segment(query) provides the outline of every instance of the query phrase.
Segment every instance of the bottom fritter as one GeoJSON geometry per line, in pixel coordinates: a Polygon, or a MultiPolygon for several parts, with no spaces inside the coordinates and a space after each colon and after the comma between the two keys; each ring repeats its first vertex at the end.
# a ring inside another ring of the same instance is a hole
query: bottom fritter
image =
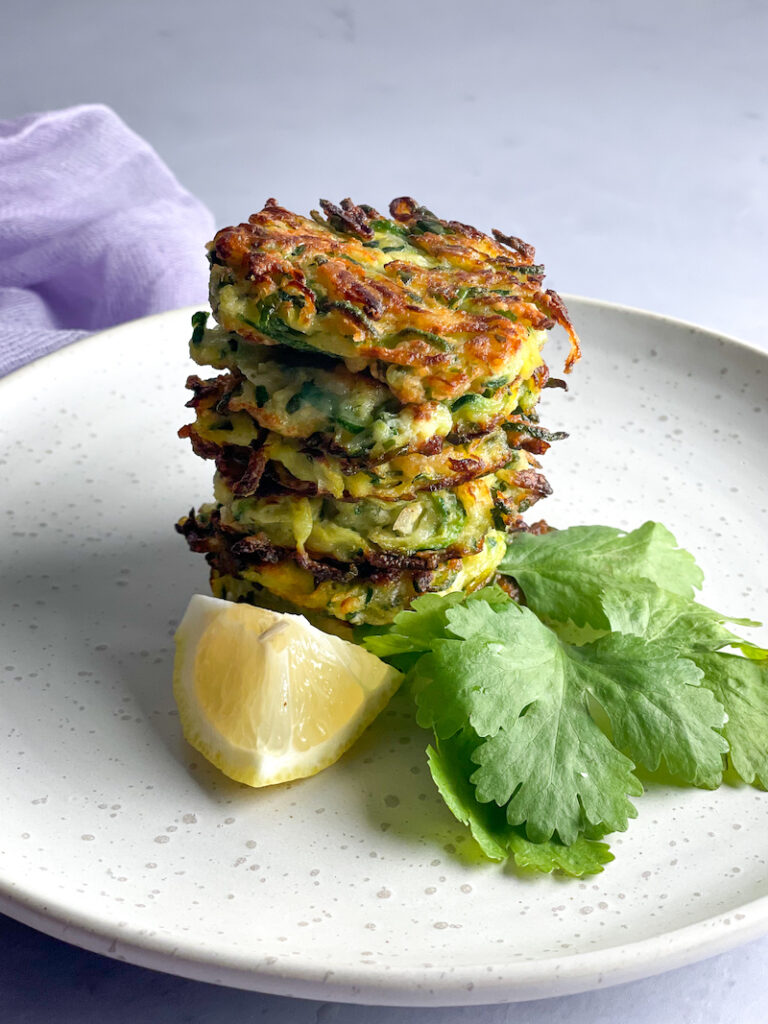
{"type": "Polygon", "coordinates": [[[211,566],[211,588],[214,596],[229,600],[245,602],[278,610],[304,613],[323,628],[329,629],[327,619],[340,620],[351,625],[384,625],[390,623],[401,610],[407,609],[416,597],[427,592],[445,593],[457,591],[468,593],[481,587],[491,580],[505,551],[504,534],[492,530],[486,537],[482,550],[472,555],[443,562],[429,571],[397,570],[383,572],[372,567],[368,575],[359,574],[353,579],[318,579],[316,574],[289,559],[269,564],[244,565],[234,572],[222,572],[217,566],[217,556],[208,555],[211,566]]]}

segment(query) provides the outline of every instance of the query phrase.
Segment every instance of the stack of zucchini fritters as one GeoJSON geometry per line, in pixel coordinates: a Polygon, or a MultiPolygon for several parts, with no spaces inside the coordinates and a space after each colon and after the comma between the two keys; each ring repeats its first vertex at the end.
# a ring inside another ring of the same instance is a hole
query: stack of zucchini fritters
{"type": "Polygon", "coordinates": [[[206,553],[215,596],[306,614],[316,624],[344,633],[342,623],[383,625],[423,592],[471,591],[493,580],[509,532],[526,528],[520,514],[550,490],[536,460],[554,437],[538,425],[535,409],[542,387],[555,385],[540,354],[547,330],[559,322],[572,342],[565,370],[579,357],[578,341],[559,296],[542,288],[543,268],[533,263],[534,250],[521,240],[495,231],[492,238],[469,226],[440,219],[408,197],[390,203],[391,220],[366,205],[321,203],[325,216],[299,217],[271,201],[245,224],[220,230],[209,247],[211,304],[216,325],[209,329],[207,313],[194,314],[190,353],[195,362],[224,372],[214,379],[188,378],[196,420],[180,430],[200,456],[215,460],[214,500],[176,525],[193,550],[206,553]]]}

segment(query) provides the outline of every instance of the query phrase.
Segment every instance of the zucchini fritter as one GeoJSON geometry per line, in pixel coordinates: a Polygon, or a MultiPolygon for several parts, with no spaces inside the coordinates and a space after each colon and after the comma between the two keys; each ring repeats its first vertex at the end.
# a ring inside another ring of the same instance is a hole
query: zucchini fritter
{"type": "MultiPolygon", "coordinates": [[[[235,497],[264,496],[287,492],[306,496],[327,495],[347,502],[372,496],[385,501],[411,500],[421,491],[445,490],[482,475],[510,467],[523,471],[538,464],[518,450],[534,443],[537,451],[546,443],[522,430],[503,429],[456,444],[440,442],[434,454],[405,453],[379,463],[329,454],[295,438],[285,438],[270,431],[260,430],[245,412],[223,416],[214,408],[198,409],[196,422],[180,429],[179,436],[190,438],[195,453],[201,457],[214,459],[219,472],[235,497]]],[[[540,497],[549,493],[542,476],[535,488],[540,497]]],[[[519,424],[531,430],[533,425],[519,424]]]]}
{"type": "MultiPolygon", "coordinates": [[[[501,375],[487,380],[481,392],[469,392],[452,401],[402,405],[385,385],[366,374],[351,373],[342,362],[306,353],[298,354],[287,348],[253,345],[219,328],[205,329],[201,313],[190,341],[190,354],[198,364],[233,371],[230,376],[221,377],[215,400],[220,411],[237,412],[243,410],[259,425],[286,437],[312,438],[317,448],[378,461],[404,451],[434,451],[436,438],[467,438],[489,432],[515,414],[529,415],[549,377],[537,343],[529,340],[518,376],[501,375]]],[[[190,405],[196,406],[201,397],[212,395],[211,382],[192,376],[187,384],[196,394],[190,405]]]]}
{"type": "MultiPolygon", "coordinates": [[[[240,542],[239,551],[273,555],[274,548],[288,555],[296,553],[314,560],[330,559],[343,564],[369,562],[374,565],[419,568],[479,551],[488,532],[494,528],[509,529],[519,525],[521,510],[528,509],[547,488],[546,482],[528,468],[524,453],[518,453],[517,468],[509,467],[443,491],[420,492],[410,501],[386,501],[373,497],[347,503],[330,497],[303,497],[289,493],[262,498],[234,496],[218,472],[214,481],[215,505],[205,506],[195,515],[192,528],[200,537],[205,530],[216,537],[223,532],[227,543],[234,538],[240,542]]],[[[187,528],[184,519],[179,525],[183,533],[187,528]]]]}
{"type": "Polygon", "coordinates": [[[346,579],[318,577],[317,573],[290,560],[244,567],[233,574],[219,571],[212,559],[211,586],[214,596],[290,611],[308,612],[330,617],[355,625],[385,625],[422,593],[432,592],[474,591],[491,580],[506,548],[502,533],[491,532],[480,552],[444,562],[432,570],[419,571],[407,570],[376,571],[346,579]]]}
{"type": "Polygon", "coordinates": [[[471,591],[490,582],[504,553],[506,533],[527,528],[521,514],[551,491],[536,459],[564,434],[547,431],[538,421],[537,405],[544,387],[566,385],[551,379],[541,351],[549,329],[560,323],[570,338],[566,373],[579,356],[579,343],[561,299],[542,287],[543,267],[534,263],[533,247],[495,230],[492,237],[456,221],[443,221],[409,198],[390,203],[390,218],[345,199],[338,207],[325,201],[310,219],[289,212],[272,200],[245,224],[220,230],[209,247],[211,303],[215,325],[204,312],[194,314],[190,354],[195,363],[221,371],[214,379],[188,378],[195,419],[180,430],[198,456],[215,461],[214,502],[182,518],[176,526],[193,551],[206,555],[214,595],[284,610],[303,611],[317,624],[339,632],[359,624],[385,625],[423,592],[471,591]]]}
{"type": "Polygon", "coordinates": [[[531,342],[541,346],[544,332],[559,321],[570,334],[571,346],[566,371],[579,355],[578,342],[559,296],[542,288],[543,268],[533,263],[533,250],[498,231],[493,238],[458,222],[442,220],[407,197],[390,203],[391,220],[371,208],[345,201],[340,208],[322,201],[327,221],[314,211],[312,220],[290,213],[272,200],[246,223],[217,232],[211,247],[210,299],[215,319],[222,327],[258,344],[278,344],[304,351],[318,351],[344,359],[351,372],[365,370],[385,384],[402,403],[452,400],[471,390],[482,390],[491,377],[518,375],[531,342]]]}

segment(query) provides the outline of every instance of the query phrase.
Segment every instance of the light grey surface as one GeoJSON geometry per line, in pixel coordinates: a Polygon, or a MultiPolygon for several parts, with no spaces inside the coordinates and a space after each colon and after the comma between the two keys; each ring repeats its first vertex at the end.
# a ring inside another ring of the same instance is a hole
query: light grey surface
{"type": "Polygon", "coordinates": [[[764,974],[768,945],[764,942],[751,943],[734,952],[651,979],[580,995],[508,1005],[452,1008],[387,1008],[289,999],[220,988],[208,984],[175,978],[131,965],[123,964],[62,944],[11,920],[4,925],[0,968],[3,1024],[194,1024],[251,1024],[262,1020],[272,1024],[700,1024],[765,1024],[765,985],[755,980],[764,974]]]}
{"type": "Polygon", "coordinates": [[[752,340],[768,341],[765,284],[768,243],[768,76],[765,57],[768,8],[761,0],[654,0],[644,3],[549,0],[532,4],[482,0],[390,0],[382,4],[319,0],[269,4],[255,0],[136,0],[125,4],[95,0],[30,0],[5,6],[0,44],[0,102],[5,115],[93,100],[108,103],[155,146],[187,186],[209,204],[221,223],[243,218],[272,194],[289,206],[305,210],[321,196],[380,203],[407,192],[448,216],[513,232],[535,243],[557,289],[652,309],[752,340]]]}
{"type": "MultiPolygon", "coordinates": [[[[183,182],[208,203],[221,223],[243,218],[271,195],[296,208],[347,195],[382,206],[394,195],[410,193],[446,216],[507,230],[535,243],[554,287],[684,317],[768,348],[765,284],[768,274],[768,75],[764,53],[768,29],[768,6],[753,2],[544,3],[434,2],[263,4],[244,0],[210,5],[196,0],[135,0],[131,5],[90,0],[4,4],[0,52],[0,116],[84,102],[105,101],[154,144],[183,182]]],[[[610,990],[516,1006],[452,1011],[343,1007],[240,993],[158,975],[69,948],[9,921],[0,929],[0,992],[8,1022],[63,1021],[228,1021],[451,1022],[625,1021],[754,1022],[765,1020],[767,940],[668,975],[610,990]]]]}

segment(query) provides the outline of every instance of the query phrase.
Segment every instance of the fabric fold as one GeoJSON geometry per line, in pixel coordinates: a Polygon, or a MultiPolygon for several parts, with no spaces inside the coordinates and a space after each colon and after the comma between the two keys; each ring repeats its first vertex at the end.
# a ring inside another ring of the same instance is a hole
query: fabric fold
{"type": "Polygon", "coordinates": [[[115,112],[103,105],[86,105],[0,122],[0,376],[76,340],[87,333],[153,313],[206,300],[206,270],[200,255],[214,228],[211,212],[182,186],[151,146],[125,125],[115,112]]]}

